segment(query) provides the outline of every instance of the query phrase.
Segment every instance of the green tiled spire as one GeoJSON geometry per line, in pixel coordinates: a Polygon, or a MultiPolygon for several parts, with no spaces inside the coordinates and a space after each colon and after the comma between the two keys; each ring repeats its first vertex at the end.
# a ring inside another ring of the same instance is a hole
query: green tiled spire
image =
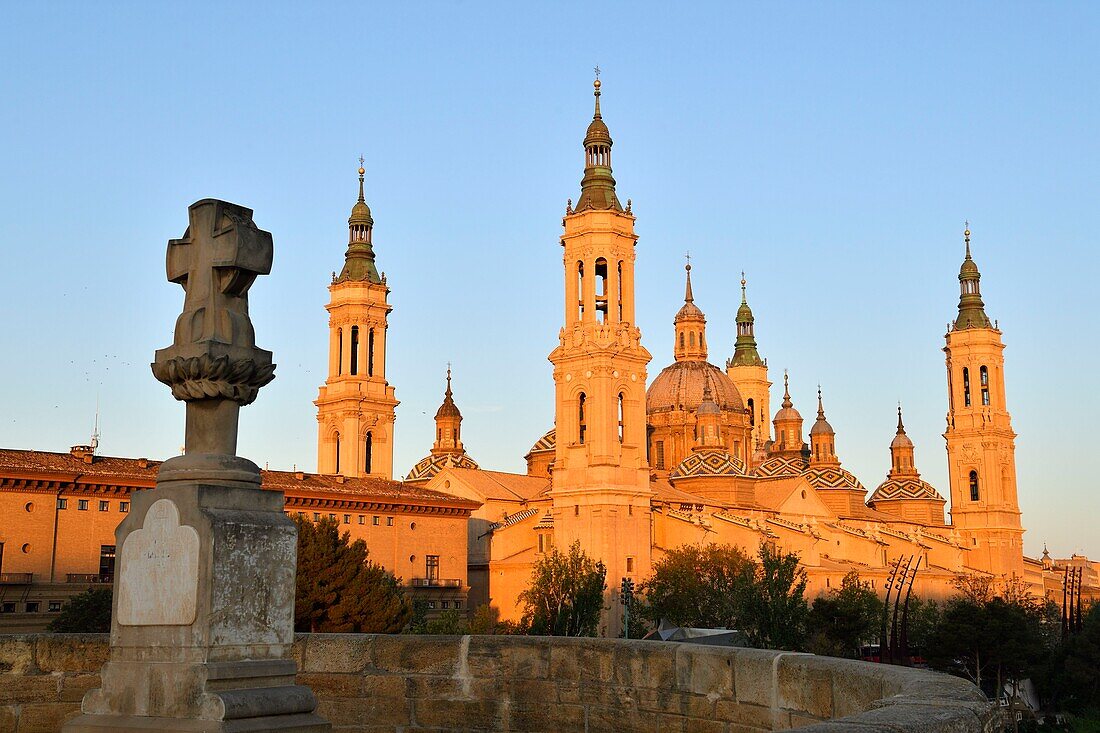
{"type": "Polygon", "coordinates": [[[741,304],[737,312],[736,321],[737,335],[735,345],[735,351],[733,357],[727,362],[727,366],[763,366],[764,363],[757,350],[757,344],[754,337],[754,316],[747,302],[745,273],[742,272],[741,286],[742,296],[741,304]]]}
{"type": "Polygon", "coordinates": [[[959,279],[961,292],[959,306],[959,314],[953,327],[957,330],[972,328],[991,328],[992,325],[984,310],[984,305],[980,293],[980,273],[976,264],[971,257],[970,244],[970,232],[968,222],[964,233],[965,247],[965,258],[960,269],[959,279]]]}
{"type": "Polygon", "coordinates": [[[595,108],[594,117],[588,128],[584,141],[585,155],[585,170],[581,185],[581,194],[574,211],[578,213],[590,209],[622,211],[622,207],[617,198],[615,190],[615,181],[612,175],[611,160],[611,148],[613,144],[607,125],[603,122],[600,107],[601,81],[597,78],[594,82],[595,108]]]}
{"type": "Polygon", "coordinates": [[[352,209],[349,219],[349,242],[345,257],[345,264],[335,282],[355,281],[360,282],[364,281],[379,284],[381,280],[375,264],[375,255],[372,248],[372,240],[373,220],[370,209],[364,198],[364,178],[365,170],[362,165],[364,159],[360,158],[359,179],[359,197],[352,209]]]}

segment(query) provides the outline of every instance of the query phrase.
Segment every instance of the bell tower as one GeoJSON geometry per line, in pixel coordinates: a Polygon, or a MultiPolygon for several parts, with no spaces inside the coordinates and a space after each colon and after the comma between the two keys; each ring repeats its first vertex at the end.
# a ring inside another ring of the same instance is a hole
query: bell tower
{"type": "Polygon", "coordinates": [[[769,391],[772,384],[768,379],[767,361],[760,358],[754,333],[754,316],[747,302],[745,273],[742,271],[741,286],[742,300],[736,316],[736,338],[734,355],[726,363],[726,373],[736,386],[750,413],[752,444],[745,454],[751,456],[771,440],[769,391]]]}
{"type": "Polygon", "coordinates": [[[315,403],[318,409],[318,473],[339,474],[351,477],[372,476],[392,479],[393,438],[396,401],[394,388],[385,380],[387,317],[392,308],[386,300],[389,292],[385,278],[378,273],[372,246],[373,219],[363,193],[364,169],[359,167],[359,200],[354,204],[349,221],[349,241],[343,268],[329,286],[330,301],[326,308],[329,313],[330,343],[328,376],[315,403]]]}
{"type": "MultiPolygon", "coordinates": [[[[567,547],[576,540],[588,554],[606,563],[608,589],[618,588],[622,577],[645,578],[650,573],[650,495],[646,426],[646,367],[652,357],[641,343],[641,333],[635,322],[634,266],[636,237],[629,202],[625,211],[617,198],[611,166],[612,139],[600,113],[600,80],[595,80],[595,113],[584,140],[585,168],[580,197],[575,208],[567,206],[562,237],[565,295],[564,325],[559,334],[559,346],[550,354],[555,384],[555,423],[557,439],[552,484],[556,546],[567,547]]],[[[622,614],[614,592],[606,626],[609,635],[617,635],[622,614]]]]}
{"type": "Polygon", "coordinates": [[[948,454],[952,524],[970,538],[968,566],[1006,578],[1023,575],[1023,532],[1017,495],[1013,432],[1005,394],[1003,348],[1000,330],[986,316],[980,292],[980,272],[970,253],[970,233],[968,226],[964,234],[966,252],[959,276],[961,294],[957,316],[946,335],[946,366],[948,375],[949,405],[945,437],[948,454]]]}

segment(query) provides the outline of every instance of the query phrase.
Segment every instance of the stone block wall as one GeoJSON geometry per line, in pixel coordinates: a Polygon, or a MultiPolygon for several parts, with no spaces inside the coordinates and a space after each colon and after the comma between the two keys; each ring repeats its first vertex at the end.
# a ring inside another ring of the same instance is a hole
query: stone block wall
{"type": "MultiPolygon", "coordinates": [[[[928,672],[799,654],[643,641],[482,636],[460,637],[345,635],[299,635],[294,646],[300,683],[312,686],[320,701],[319,713],[333,723],[334,730],[449,733],[455,731],[679,733],[745,733],[801,727],[808,733],[835,731],[993,731],[995,709],[976,688],[963,680],[928,672]]],[[[0,733],[53,733],[78,710],[82,693],[98,684],[98,670],[107,657],[107,636],[30,635],[0,637],[0,733]]]]}

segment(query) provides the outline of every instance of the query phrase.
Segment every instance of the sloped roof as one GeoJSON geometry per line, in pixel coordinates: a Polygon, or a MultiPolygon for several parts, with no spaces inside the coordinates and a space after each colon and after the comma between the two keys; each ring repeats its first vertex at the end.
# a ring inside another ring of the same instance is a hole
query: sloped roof
{"type": "Polygon", "coordinates": [[[943,502],[947,501],[931,485],[917,477],[906,477],[887,479],[875,490],[868,502],[872,504],[877,501],[913,499],[930,499],[943,502]]]}
{"type": "Polygon", "coordinates": [[[549,490],[550,478],[538,476],[464,468],[448,469],[455,478],[468,486],[475,492],[490,500],[517,501],[528,501],[549,490]]]}

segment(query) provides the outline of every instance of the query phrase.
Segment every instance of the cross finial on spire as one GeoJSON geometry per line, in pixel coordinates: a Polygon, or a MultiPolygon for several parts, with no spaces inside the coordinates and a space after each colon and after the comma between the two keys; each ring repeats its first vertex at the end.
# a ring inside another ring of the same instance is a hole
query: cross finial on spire
{"type": "Polygon", "coordinates": [[[822,392],[820,382],[817,387],[818,405],[818,415],[819,419],[824,419],[823,403],[822,398],[822,392]]]}
{"type": "Polygon", "coordinates": [[[969,223],[967,219],[965,222],[964,238],[966,250],[966,254],[965,257],[967,260],[971,259],[970,244],[970,236],[969,223]]]}
{"type": "Polygon", "coordinates": [[[360,166],[358,170],[359,180],[359,194],[358,201],[365,203],[364,192],[364,178],[365,170],[364,166],[365,160],[361,153],[359,157],[360,166]]]}
{"type": "Polygon", "coordinates": [[[449,397],[452,395],[451,384],[451,363],[449,360],[447,363],[447,386],[445,394],[449,397]]]}
{"type": "Polygon", "coordinates": [[[690,259],[690,252],[685,253],[686,261],[687,261],[685,267],[686,273],[686,283],[685,302],[689,303],[693,303],[693,295],[691,286],[690,275],[691,268],[690,259]]]}
{"type": "Polygon", "coordinates": [[[789,384],[788,371],[784,368],[784,399],[782,403],[782,408],[789,408],[793,406],[789,392],[789,384]]]}
{"type": "Polygon", "coordinates": [[[600,67],[597,64],[594,68],[594,72],[596,79],[598,81],[601,71],[600,67]]]}
{"type": "Polygon", "coordinates": [[[898,426],[897,431],[899,435],[904,433],[904,427],[902,419],[902,406],[899,400],[897,409],[898,415],[898,426]]]}
{"type": "Polygon", "coordinates": [[[740,280],[742,295],[742,304],[747,304],[746,293],[746,283],[747,283],[744,270],[742,270],[741,275],[741,282],[740,280]]]}

